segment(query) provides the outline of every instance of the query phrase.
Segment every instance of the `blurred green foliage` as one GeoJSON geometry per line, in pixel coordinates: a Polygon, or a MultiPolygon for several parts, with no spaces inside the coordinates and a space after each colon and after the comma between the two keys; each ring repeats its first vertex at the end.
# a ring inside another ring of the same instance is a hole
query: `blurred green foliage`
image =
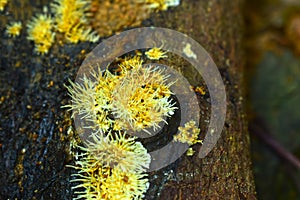
{"type": "MultiPolygon", "coordinates": [[[[287,149],[296,155],[300,155],[300,95],[300,59],[294,56],[292,52],[285,50],[281,53],[277,54],[270,52],[265,53],[260,63],[257,65],[256,72],[251,82],[251,88],[250,93],[253,110],[255,114],[266,127],[269,132],[287,149]]],[[[254,140],[252,144],[254,163],[254,171],[259,199],[300,199],[299,185],[300,177],[300,172],[283,162],[273,153],[269,149],[265,144],[254,140]]]]}

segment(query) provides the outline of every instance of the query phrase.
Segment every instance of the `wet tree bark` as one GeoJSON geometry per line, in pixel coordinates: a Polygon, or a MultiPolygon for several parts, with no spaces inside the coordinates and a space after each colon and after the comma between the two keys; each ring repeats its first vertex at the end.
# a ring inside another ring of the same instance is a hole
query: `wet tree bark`
{"type": "MultiPolygon", "coordinates": [[[[64,85],[68,79],[74,79],[79,66],[85,56],[94,46],[87,43],[79,44],[75,47],[55,45],[52,50],[52,56],[43,56],[31,55],[32,45],[26,38],[25,30],[20,37],[13,40],[7,37],[3,32],[0,49],[1,54],[0,77],[1,82],[0,95],[0,199],[72,199],[71,182],[71,168],[66,168],[66,164],[71,164],[72,158],[69,154],[69,143],[72,132],[70,128],[72,124],[69,113],[60,108],[70,102],[64,85]]],[[[166,12],[154,13],[150,21],[146,21],[144,25],[151,25],[173,29],[185,33],[199,42],[210,54],[216,63],[226,86],[227,96],[227,116],[225,125],[222,135],[213,151],[204,159],[200,159],[195,156],[191,158],[185,156],[176,163],[176,167],[171,169],[175,178],[164,177],[164,171],[156,174],[162,177],[158,188],[152,183],[145,199],[256,199],[249,150],[249,139],[245,114],[242,83],[243,63],[240,43],[242,33],[241,4],[239,0],[229,1],[222,1],[214,0],[204,1],[182,0],[181,5],[166,12]]],[[[14,17],[18,19],[27,19],[34,14],[33,9],[18,15],[1,16],[1,28],[14,17]]],[[[35,6],[41,8],[47,2],[37,1],[35,6]]],[[[27,6],[31,1],[24,1],[27,6]]]]}
{"type": "Polygon", "coordinates": [[[159,16],[154,17],[155,25],[174,29],[184,33],[198,41],[209,53],[216,63],[221,74],[226,87],[227,99],[227,115],[225,125],[221,137],[218,142],[216,147],[203,160],[194,155],[192,160],[188,158],[183,158],[180,162],[175,170],[175,177],[173,181],[169,181],[164,185],[159,199],[256,199],[255,189],[251,166],[251,160],[249,150],[249,138],[243,98],[243,63],[241,47],[242,25],[243,27],[241,12],[242,2],[238,0],[234,1],[220,1],[216,0],[202,1],[190,1],[182,1],[181,9],[175,10],[174,13],[164,13],[159,16]]]}

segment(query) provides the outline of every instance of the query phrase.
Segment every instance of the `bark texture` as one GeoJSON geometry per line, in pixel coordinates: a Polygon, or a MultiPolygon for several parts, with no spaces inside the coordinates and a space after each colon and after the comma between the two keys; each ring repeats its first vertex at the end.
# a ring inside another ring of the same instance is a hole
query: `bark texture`
{"type": "Polygon", "coordinates": [[[208,52],[211,55],[219,69],[226,87],[227,103],[227,113],[225,125],[221,137],[218,142],[216,147],[204,159],[200,159],[196,156],[191,159],[184,157],[175,169],[175,180],[167,182],[162,189],[160,199],[256,199],[255,189],[251,166],[251,159],[249,149],[249,138],[247,126],[247,121],[244,108],[243,85],[243,65],[241,45],[242,31],[243,23],[241,10],[242,2],[238,0],[236,1],[220,1],[216,0],[202,1],[182,1],[182,8],[174,11],[176,13],[166,13],[154,18],[155,25],[174,29],[179,31],[185,33],[200,43],[208,52]]]}

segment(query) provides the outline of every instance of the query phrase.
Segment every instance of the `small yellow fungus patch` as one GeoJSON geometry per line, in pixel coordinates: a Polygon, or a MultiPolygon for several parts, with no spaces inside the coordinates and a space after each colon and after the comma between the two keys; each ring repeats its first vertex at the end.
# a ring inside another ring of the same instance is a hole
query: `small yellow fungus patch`
{"type": "Polygon", "coordinates": [[[186,143],[190,145],[192,145],[198,143],[202,143],[202,140],[199,140],[197,139],[200,133],[200,130],[196,125],[195,121],[189,121],[183,126],[185,127],[180,127],[178,128],[179,132],[178,134],[174,136],[174,140],[182,143],[186,143]]]}
{"type": "Polygon", "coordinates": [[[51,5],[53,10],[55,14],[56,29],[60,32],[65,34],[65,38],[72,43],[77,43],[80,41],[86,41],[95,42],[99,40],[99,36],[94,32],[92,32],[88,25],[88,21],[87,18],[89,6],[91,2],[88,0],[85,1],[81,0],[55,0],[53,4],[51,5]]]}
{"type": "Polygon", "coordinates": [[[39,54],[43,54],[48,53],[48,52],[54,41],[55,33],[51,30],[53,30],[53,19],[49,16],[45,14],[39,14],[30,21],[27,25],[28,37],[26,37],[30,40],[34,41],[35,45],[35,51],[39,54]]]}
{"type": "Polygon", "coordinates": [[[195,152],[191,147],[189,148],[188,149],[186,153],[187,156],[192,156],[195,152]]]}
{"type": "Polygon", "coordinates": [[[6,0],[0,0],[0,11],[3,11],[8,1],[6,0]]]}
{"type": "Polygon", "coordinates": [[[205,88],[202,86],[192,87],[191,85],[191,89],[198,93],[202,94],[200,95],[205,95],[206,93],[205,88]]]}
{"type": "Polygon", "coordinates": [[[178,6],[180,4],[180,0],[139,0],[139,2],[143,2],[147,4],[149,7],[149,8],[157,10],[167,10],[168,8],[169,7],[174,6],[178,6]]]}
{"type": "Polygon", "coordinates": [[[12,22],[14,23],[10,23],[6,28],[6,34],[10,36],[10,37],[14,37],[19,36],[22,28],[22,22],[12,22]]]}
{"type": "Polygon", "coordinates": [[[163,52],[160,48],[154,47],[156,48],[153,48],[146,52],[145,54],[147,57],[148,58],[152,60],[158,60],[162,58],[166,58],[167,57],[166,53],[168,52],[163,52]]]}

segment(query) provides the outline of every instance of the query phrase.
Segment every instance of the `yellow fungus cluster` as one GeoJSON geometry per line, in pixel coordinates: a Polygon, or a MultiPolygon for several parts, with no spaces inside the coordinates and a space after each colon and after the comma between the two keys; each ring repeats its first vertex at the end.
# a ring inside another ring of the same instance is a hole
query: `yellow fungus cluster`
{"type": "Polygon", "coordinates": [[[91,1],[75,0],[55,0],[51,5],[54,16],[55,17],[51,17],[50,14],[39,14],[33,18],[27,25],[28,39],[33,41],[35,45],[35,51],[39,54],[46,54],[49,50],[53,44],[55,40],[55,36],[57,32],[64,34],[64,38],[71,43],[77,43],[80,41],[84,41],[95,42],[99,40],[99,36],[91,29],[87,22],[88,9],[91,1]]]}
{"type": "Polygon", "coordinates": [[[80,41],[87,41],[94,42],[98,41],[99,37],[96,33],[92,32],[91,28],[87,27],[88,22],[87,17],[89,6],[91,2],[87,0],[55,0],[52,4],[52,9],[55,15],[56,29],[60,32],[64,34],[67,41],[73,43],[77,43],[80,41]]]}
{"type": "Polygon", "coordinates": [[[116,200],[123,199],[121,200],[141,199],[148,188],[148,181],[147,176],[144,172],[145,168],[149,167],[150,157],[146,150],[141,143],[134,141],[135,137],[128,137],[124,133],[118,132],[113,135],[110,132],[106,137],[102,133],[92,134],[93,142],[89,142],[86,147],[80,147],[83,152],[79,156],[79,160],[76,161],[76,166],[72,166],[80,172],[78,174],[74,174],[75,178],[71,181],[80,183],[73,187],[77,196],[75,199],[103,199],[116,200]],[[76,189],[82,189],[79,191],[76,189]]]}
{"type": "Polygon", "coordinates": [[[6,28],[6,34],[10,36],[11,37],[15,37],[20,35],[22,27],[22,22],[15,22],[8,24],[6,28]]]}
{"type": "Polygon", "coordinates": [[[200,129],[196,126],[196,122],[194,121],[190,121],[186,123],[185,123],[184,127],[180,127],[178,128],[179,132],[178,134],[174,136],[174,140],[182,143],[186,143],[190,145],[192,145],[198,143],[202,143],[202,140],[198,140],[198,137],[200,133],[200,129]]]}
{"type": "Polygon", "coordinates": [[[167,77],[163,75],[163,71],[153,67],[144,68],[140,65],[135,68],[128,70],[119,82],[115,87],[112,93],[113,98],[112,102],[112,112],[116,119],[116,123],[120,126],[134,131],[144,130],[148,128],[157,129],[159,122],[163,121],[165,117],[171,116],[176,108],[169,98],[172,93],[169,89],[169,85],[165,84],[167,77]]]}
{"type": "MultiPolygon", "coordinates": [[[[184,127],[180,127],[178,128],[179,132],[178,134],[174,136],[174,140],[182,143],[186,143],[190,145],[193,145],[197,143],[201,143],[202,145],[202,140],[199,140],[198,137],[200,133],[200,130],[196,125],[195,121],[190,121],[186,123],[185,123],[184,127]]],[[[194,153],[195,152],[192,147],[189,147],[186,153],[187,156],[192,156],[194,153]]]]}
{"type": "Polygon", "coordinates": [[[0,11],[3,11],[5,7],[8,2],[7,0],[0,0],[0,11]]]}
{"type": "Polygon", "coordinates": [[[148,128],[157,128],[160,122],[165,122],[165,118],[173,115],[176,108],[171,98],[172,93],[169,88],[173,83],[167,84],[168,75],[164,75],[164,70],[157,67],[149,66],[143,66],[143,61],[139,54],[115,62],[112,66],[103,71],[99,71],[91,70],[91,77],[83,76],[80,83],[71,83],[67,88],[72,99],[72,105],[66,105],[73,113],[73,117],[76,115],[83,119],[93,122],[94,126],[90,126],[94,131],[84,143],[86,147],[79,147],[83,152],[79,157],[74,167],[78,169],[78,173],[73,175],[76,177],[73,181],[79,184],[72,188],[76,190],[77,199],[89,199],[93,198],[98,199],[141,199],[148,188],[148,180],[145,173],[147,168],[149,168],[151,158],[144,146],[133,137],[128,134],[137,131],[143,130],[149,133],[148,128]]]}
{"type": "Polygon", "coordinates": [[[94,122],[97,127],[106,132],[110,127],[117,131],[121,127],[126,130],[141,131],[150,128],[155,129],[159,127],[159,123],[166,117],[171,116],[176,108],[169,98],[172,93],[169,88],[172,84],[166,84],[167,76],[163,75],[164,71],[152,66],[143,67],[141,58],[136,56],[131,59],[125,59],[119,66],[119,74],[112,74],[108,69],[104,72],[92,72],[94,79],[98,80],[97,85],[85,77],[83,81],[86,85],[78,85],[71,83],[72,87],[68,87],[69,92],[73,100],[73,104],[68,107],[75,111],[80,111],[79,114],[94,122]],[[110,115],[114,115],[114,119],[111,118],[110,115]]]}
{"type": "Polygon", "coordinates": [[[163,52],[160,48],[154,47],[156,48],[153,48],[146,52],[145,54],[147,57],[148,58],[152,60],[158,60],[162,58],[166,58],[167,57],[166,53],[168,52],[163,52]]]}
{"type": "Polygon", "coordinates": [[[34,41],[35,45],[35,50],[37,53],[44,54],[48,53],[48,52],[54,41],[55,33],[53,30],[54,26],[54,22],[52,18],[48,15],[44,14],[38,14],[37,16],[33,17],[33,18],[27,25],[28,37],[26,37],[30,40],[34,41]]]}

